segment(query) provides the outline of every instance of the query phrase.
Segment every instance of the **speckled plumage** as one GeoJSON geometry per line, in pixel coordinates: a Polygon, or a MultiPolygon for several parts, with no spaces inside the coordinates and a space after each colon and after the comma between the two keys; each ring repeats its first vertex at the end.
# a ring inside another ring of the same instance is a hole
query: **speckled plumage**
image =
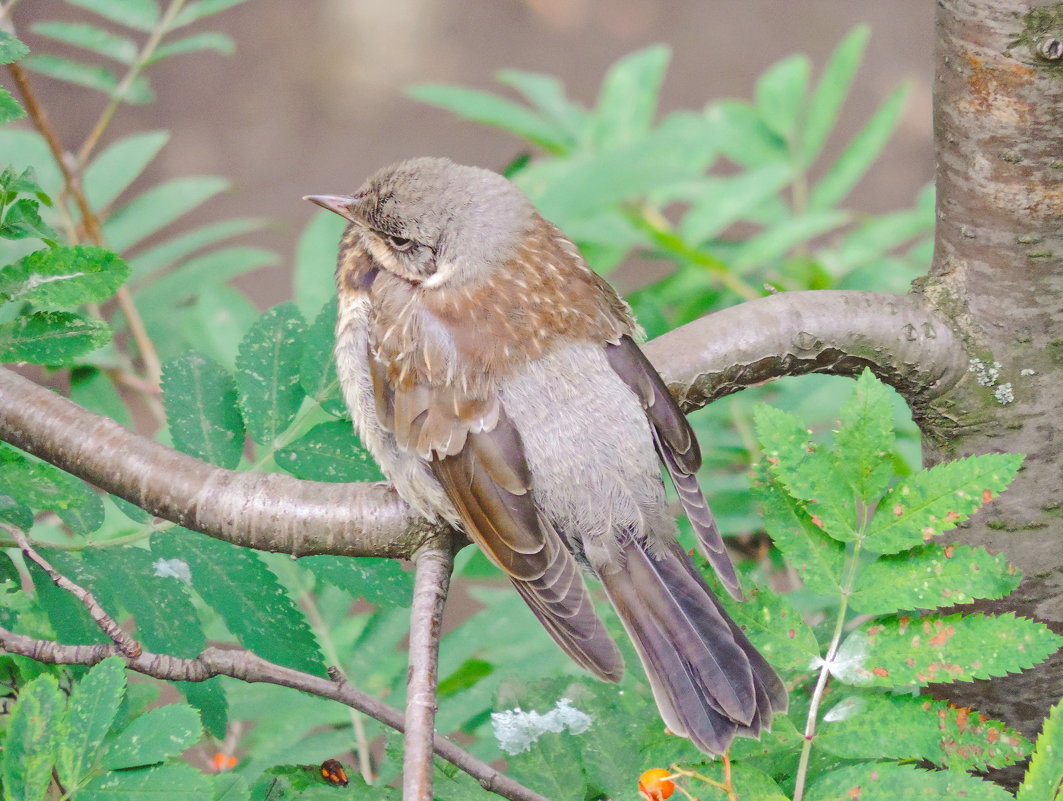
{"type": "Polygon", "coordinates": [[[316,196],[309,198],[351,221],[342,239],[337,270],[339,301],[336,355],[339,378],[358,433],[403,497],[421,513],[459,525],[508,576],[549,633],[576,662],[605,680],[619,680],[624,665],[594,609],[582,575],[585,570],[599,578],[639,652],[665,723],[709,753],[722,752],[736,733],[757,734],[787,702],[780,679],[722,610],[675,540],[675,523],[667,511],[658,457],[672,476],[701,546],[729,591],[738,595],[738,580],[695,478],[701,455],[692,431],[659,377],[633,342],[636,326],[625,303],[586,265],[575,247],[500,175],[438,159],[414,159],[378,172],[353,196],[316,196]]]}

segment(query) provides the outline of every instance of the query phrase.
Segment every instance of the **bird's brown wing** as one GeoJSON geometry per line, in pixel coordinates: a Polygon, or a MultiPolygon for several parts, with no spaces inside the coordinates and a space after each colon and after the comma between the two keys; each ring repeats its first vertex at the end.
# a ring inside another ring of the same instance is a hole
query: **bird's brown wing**
{"type": "Polygon", "coordinates": [[[740,584],[711,511],[698,483],[696,474],[701,464],[700,448],[693,430],[656,370],[631,338],[625,334],[617,344],[606,344],[606,352],[610,365],[638,397],[652,426],[657,451],[667,469],[695,533],[701,550],[730,594],[736,598],[741,598],[740,584]]]}
{"type": "Polygon", "coordinates": [[[415,385],[394,390],[386,380],[384,369],[371,357],[374,394],[381,423],[393,433],[400,448],[417,451],[427,462],[460,516],[467,533],[489,559],[504,570],[530,608],[558,644],[575,662],[606,681],[619,681],[624,665],[618,650],[595,611],[578,565],[558,534],[534,504],[531,477],[520,436],[495,395],[477,400],[463,397],[456,387],[415,385]]]}

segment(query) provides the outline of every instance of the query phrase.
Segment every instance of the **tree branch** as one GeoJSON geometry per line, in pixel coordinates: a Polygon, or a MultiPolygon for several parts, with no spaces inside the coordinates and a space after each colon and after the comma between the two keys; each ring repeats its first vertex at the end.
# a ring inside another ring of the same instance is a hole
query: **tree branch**
{"type": "MultiPolygon", "coordinates": [[[[357,691],[346,682],[336,682],[271,663],[249,651],[208,647],[195,659],[186,659],[144,651],[135,658],[125,658],[126,666],[135,671],[161,680],[198,682],[223,675],[247,682],[268,683],[295,689],[348,705],[399,731],[404,729],[402,713],[373,697],[357,691]]],[[[93,666],[109,656],[120,655],[116,646],[109,644],[87,645],[65,645],[52,641],[36,639],[0,628],[0,646],[4,651],[49,664],[93,666]]],[[[442,736],[436,735],[433,742],[434,752],[475,778],[485,789],[515,801],[549,801],[542,796],[507,777],[442,736]]]]}
{"type": "Polygon", "coordinates": [[[415,579],[411,609],[411,620],[405,725],[403,776],[403,800],[410,801],[432,798],[433,741],[437,707],[438,653],[441,624],[453,563],[453,550],[450,533],[443,530],[414,553],[415,579]]]}
{"type": "MultiPolygon", "coordinates": [[[[0,438],[154,514],[181,525],[242,546],[297,555],[323,554],[409,558],[437,528],[415,515],[388,484],[340,484],[304,481],[280,474],[249,474],[218,468],[148,440],[8,370],[0,369],[0,438]]],[[[718,398],[777,378],[813,372],[851,376],[868,367],[903,394],[918,418],[927,413],[929,402],[949,389],[967,370],[966,354],[950,329],[914,295],[901,296],[857,291],[806,291],[774,295],[711,314],[647,343],[647,352],[687,411],[718,398]]]]}

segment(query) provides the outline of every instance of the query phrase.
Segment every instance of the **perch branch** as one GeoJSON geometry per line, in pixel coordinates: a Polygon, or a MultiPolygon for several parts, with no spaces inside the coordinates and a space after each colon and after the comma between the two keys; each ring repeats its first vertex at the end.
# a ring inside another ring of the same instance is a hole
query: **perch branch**
{"type": "MultiPolygon", "coordinates": [[[[94,414],[12,372],[0,368],[0,438],[170,521],[243,546],[298,555],[323,554],[408,558],[434,529],[410,510],[387,484],[337,484],[303,481],[279,474],[250,474],[220,469],[165,447],[94,414]]],[[[645,349],[687,411],[725,395],[784,376],[817,373],[852,376],[868,366],[905,396],[918,418],[927,412],[929,402],[949,389],[967,371],[966,355],[950,329],[916,297],[851,291],[807,291],[774,295],[708,315],[648,343],[645,349]]]]}
{"type": "MultiPolygon", "coordinates": [[[[127,667],[137,672],[162,680],[200,682],[216,676],[227,676],[250,683],[268,683],[291,688],[348,705],[399,731],[404,729],[402,713],[373,697],[356,690],[349,684],[311,675],[271,663],[249,651],[208,647],[198,657],[189,659],[145,652],[125,660],[127,667]]],[[[46,664],[93,666],[110,656],[121,655],[113,644],[83,645],[65,645],[52,641],[36,639],[0,628],[0,648],[9,653],[18,654],[46,664]]],[[[542,796],[507,777],[442,736],[435,735],[433,746],[436,753],[473,777],[486,789],[513,801],[549,801],[542,796]]]]}
{"type": "Polygon", "coordinates": [[[403,777],[403,800],[410,801],[432,798],[432,756],[437,706],[438,654],[441,624],[453,563],[453,549],[449,532],[442,531],[419,548],[413,556],[415,579],[412,603],[405,722],[403,777]]]}

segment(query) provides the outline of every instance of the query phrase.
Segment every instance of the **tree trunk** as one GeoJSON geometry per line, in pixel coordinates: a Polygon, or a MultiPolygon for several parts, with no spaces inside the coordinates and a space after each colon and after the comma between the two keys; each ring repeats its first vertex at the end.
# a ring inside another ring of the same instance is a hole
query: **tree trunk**
{"type": "MultiPolygon", "coordinates": [[[[922,424],[925,462],[931,464],[979,452],[1026,453],[1025,465],[1011,488],[959,533],[959,540],[1002,552],[1025,574],[1022,584],[1012,597],[981,605],[989,611],[1013,610],[1063,631],[1063,404],[1059,388],[1063,383],[1063,4],[1041,5],[1008,0],[938,0],[935,107],[938,219],[934,263],[929,276],[917,282],[916,291],[949,322],[970,357],[970,372],[948,392],[933,402],[922,424]]],[[[1063,695],[1063,653],[1036,668],[1004,679],[941,688],[946,697],[1008,721],[1029,735],[1036,734],[1048,707],[1063,695]]]]}

